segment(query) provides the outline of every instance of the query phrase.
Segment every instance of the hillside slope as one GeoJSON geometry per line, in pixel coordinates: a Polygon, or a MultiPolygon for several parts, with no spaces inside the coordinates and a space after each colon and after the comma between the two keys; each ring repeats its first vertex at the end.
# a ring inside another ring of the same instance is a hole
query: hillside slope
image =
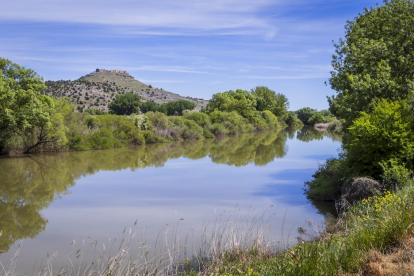
{"type": "Polygon", "coordinates": [[[188,100],[194,102],[196,106],[195,110],[199,111],[202,107],[206,107],[208,100],[181,96],[177,94],[163,90],[162,88],[158,88],[143,83],[137,80],[126,71],[114,70],[97,69],[95,71],[74,81],[46,81],[47,89],[43,91],[44,94],[60,98],[67,97],[76,105],[78,110],[81,111],[91,108],[107,111],[109,103],[114,99],[117,94],[131,93],[135,93],[141,96],[142,102],[149,101],[153,101],[159,104],[177,100],[188,100]]]}

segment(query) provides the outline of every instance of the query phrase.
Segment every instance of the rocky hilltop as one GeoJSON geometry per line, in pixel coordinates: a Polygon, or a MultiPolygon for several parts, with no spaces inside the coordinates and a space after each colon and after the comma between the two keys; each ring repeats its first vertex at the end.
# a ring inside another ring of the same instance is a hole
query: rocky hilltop
{"type": "Polygon", "coordinates": [[[94,108],[104,111],[108,111],[108,104],[114,99],[117,94],[134,93],[140,95],[143,102],[148,101],[153,101],[158,104],[162,104],[167,102],[179,100],[188,100],[194,102],[196,105],[195,111],[207,106],[208,100],[182,96],[151,85],[144,84],[133,77],[126,71],[120,70],[116,70],[96,69],[95,71],[80,78],[74,81],[46,81],[47,89],[43,91],[44,94],[60,98],[65,97],[69,98],[77,107],[80,112],[89,108],[94,108]]]}

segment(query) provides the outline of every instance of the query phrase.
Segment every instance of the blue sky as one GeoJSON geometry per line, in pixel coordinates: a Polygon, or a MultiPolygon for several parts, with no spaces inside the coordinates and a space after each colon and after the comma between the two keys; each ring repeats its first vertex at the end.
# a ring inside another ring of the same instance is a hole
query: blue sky
{"type": "Polygon", "coordinates": [[[208,1],[190,0],[29,0],[0,0],[0,56],[26,67],[33,69],[47,80],[76,79],[99,68],[127,70],[137,79],[147,84],[183,95],[209,99],[215,93],[239,88],[249,90],[256,86],[263,85],[288,96],[291,111],[307,106],[318,109],[328,108],[326,97],[335,93],[323,83],[330,77],[331,59],[334,49],[332,41],[343,37],[346,20],[352,19],[366,7],[374,6],[377,1],[353,0],[317,0],[311,1],[299,0],[291,1],[269,0],[212,0],[208,1]]]}

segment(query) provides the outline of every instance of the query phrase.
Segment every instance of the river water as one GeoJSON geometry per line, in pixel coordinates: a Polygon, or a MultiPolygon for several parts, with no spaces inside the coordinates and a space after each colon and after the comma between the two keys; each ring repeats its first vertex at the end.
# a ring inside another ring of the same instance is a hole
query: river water
{"type": "Polygon", "coordinates": [[[71,249],[91,242],[101,244],[122,236],[124,228],[134,227],[135,232],[150,245],[155,242],[161,230],[169,227],[177,235],[195,238],[209,225],[221,216],[244,218],[266,214],[266,223],[272,225],[273,240],[289,244],[294,243],[298,234],[296,229],[300,226],[307,227],[309,219],[316,225],[322,225],[326,218],[335,214],[332,205],[309,202],[303,192],[303,182],[310,180],[318,165],[328,158],[337,155],[341,145],[340,138],[328,133],[321,133],[307,127],[298,131],[272,132],[176,143],[146,145],[137,148],[35,155],[26,158],[0,159],[0,253],[0,262],[6,267],[16,253],[15,272],[31,274],[54,253],[60,266],[64,264],[71,249]]]}

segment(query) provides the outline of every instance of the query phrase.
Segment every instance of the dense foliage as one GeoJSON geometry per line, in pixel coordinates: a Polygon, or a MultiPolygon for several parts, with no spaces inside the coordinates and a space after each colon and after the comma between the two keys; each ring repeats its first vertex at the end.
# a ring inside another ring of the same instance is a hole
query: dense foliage
{"type": "Polygon", "coordinates": [[[367,9],[354,20],[347,22],[345,38],[340,40],[336,45],[336,53],[332,61],[333,70],[329,83],[338,94],[329,98],[330,110],[338,118],[345,119],[348,126],[358,117],[361,111],[372,112],[372,101],[379,99],[386,99],[393,101],[407,99],[408,95],[414,92],[414,2],[410,0],[391,0],[386,2],[383,6],[367,9]]]}
{"type": "Polygon", "coordinates": [[[115,114],[120,115],[130,115],[134,113],[139,113],[140,109],[139,109],[141,97],[139,95],[132,93],[128,93],[124,94],[120,94],[116,95],[115,99],[108,105],[109,110],[115,114]]]}
{"type": "Polygon", "coordinates": [[[296,111],[297,117],[302,121],[304,125],[309,125],[314,126],[315,124],[322,123],[329,123],[336,119],[335,118],[330,112],[329,110],[325,110],[317,111],[316,109],[308,108],[310,107],[306,107],[300,109],[296,111]]]}
{"type": "Polygon", "coordinates": [[[32,70],[24,68],[5,59],[0,58],[0,152],[5,148],[9,146],[12,141],[27,153],[38,146],[47,143],[55,143],[60,145],[66,143],[64,135],[63,116],[57,112],[56,103],[57,101],[47,96],[40,95],[41,90],[45,88],[44,83],[40,76],[32,70]]]}
{"type": "Polygon", "coordinates": [[[264,90],[275,97],[273,111],[256,109],[256,96],[247,91],[240,90],[216,94],[215,99],[226,98],[225,102],[217,101],[219,108],[215,108],[208,113],[191,112],[196,105],[192,102],[185,100],[174,101],[159,105],[154,102],[141,102],[140,96],[133,93],[120,94],[108,105],[112,115],[97,109],[87,109],[83,112],[75,112],[75,106],[67,101],[49,97],[39,93],[46,87],[41,78],[32,70],[23,68],[7,60],[1,59],[0,84],[0,149],[1,153],[46,151],[105,149],[150,143],[186,139],[201,139],[224,135],[266,130],[271,129],[280,130],[280,122],[274,113],[275,106],[278,101],[287,106],[287,99],[282,95],[276,95],[273,91],[262,88],[256,88],[256,94],[262,95],[264,90]],[[146,113],[140,116],[140,109],[146,113]]]}
{"type": "MultiPolygon", "coordinates": [[[[338,198],[343,185],[355,177],[367,176],[380,182],[382,189],[395,189],[406,183],[413,171],[414,149],[413,117],[414,69],[414,2],[406,0],[385,1],[383,6],[367,9],[353,21],[349,21],[345,28],[346,32],[345,38],[336,45],[336,54],[333,58],[332,64],[334,69],[330,81],[331,87],[337,91],[337,95],[329,98],[330,111],[345,123],[345,133],[341,158],[328,160],[314,175],[314,179],[306,184],[306,190],[309,198],[338,198]],[[332,197],[332,190],[337,194],[332,197]]],[[[301,113],[311,120],[311,109],[301,113]]]]}

